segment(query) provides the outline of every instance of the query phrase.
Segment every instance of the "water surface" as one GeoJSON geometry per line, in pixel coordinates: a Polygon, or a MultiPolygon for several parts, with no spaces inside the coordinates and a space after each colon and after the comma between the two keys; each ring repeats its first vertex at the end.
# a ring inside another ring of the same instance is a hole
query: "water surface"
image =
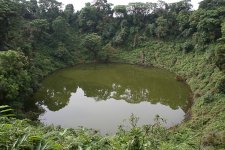
{"type": "Polygon", "coordinates": [[[97,64],[93,65],[81,65],[59,71],[48,77],[43,81],[42,86],[35,94],[33,98],[37,105],[40,105],[44,108],[45,112],[40,115],[39,118],[43,123],[48,124],[60,125],[63,127],[69,127],[76,128],[80,126],[100,130],[101,133],[115,133],[119,125],[123,124],[128,126],[128,123],[123,120],[129,118],[132,113],[139,118],[139,125],[150,124],[154,123],[155,115],[159,115],[167,120],[166,126],[169,127],[180,123],[184,118],[186,110],[188,106],[188,100],[190,93],[188,86],[175,80],[175,74],[162,69],[142,67],[138,66],[121,64],[97,64]]]}

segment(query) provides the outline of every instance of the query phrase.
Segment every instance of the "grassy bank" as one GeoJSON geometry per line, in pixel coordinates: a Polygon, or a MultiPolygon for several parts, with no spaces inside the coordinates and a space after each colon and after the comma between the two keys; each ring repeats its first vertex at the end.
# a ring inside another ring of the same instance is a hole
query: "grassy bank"
{"type": "Polygon", "coordinates": [[[214,148],[212,147],[217,146],[221,148],[225,146],[225,112],[225,95],[221,92],[221,88],[224,88],[224,84],[225,74],[216,67],[214,59],[214,51],[215,45],[211,45],[204,49],[204,52],[196,49],[191,52],[187,53],[183,52],[182,43],[166,42],[154,41],[148,43],[141,48],[130,51],[121,51],[117,56],[121,62],[127,62],[133,64],[139,64],[150,65],[158,67],[167,69],[183,77],[190,87],[193,92],[194,102],[193,100],[193,105],[190,111],[191,115],[191,119],[186,122],[182,124],[178,127],[173,129],[174,133],[172,137],[171,143],[174,147],[178,147],[178,145],[193,145],[202,147],[203,145],[209,148],[214,148]],[[144,62],[143,60],[142,55],[144,55],[144,62]]]}
{"type": "Polygon", "coordinates": [[[160,118],[156,119],[156,124],[142,127],[137,127],[135,117],[130,117],[131,127],[130,131],[125,131],[122,127],[118,129],[118,134],[111,136],[103,136],[92,130],[84,129],[72,130],[74,129],[63,129],[59,127],[46,126],[26,120],[7,119],[3,118],[1,119],[0,130],[1,137],[0,142],[0,149],[6,149],[10,148],[19,149],[97,149],[111,149],[122,150],[127,149],[131,150],[142,149],[175,149],[179,150],[198,149],[224,149],[225,143],[225,113],[225,96],[221,91],[224,85],[221,84],[225,77],[225,75],[214,65],[214,45],[210,46],[203,51],[194,50],[193,52],[185,53],[182,47],[183,43],[152,41],[142,45],[142,47],[137,49],[127,51],[121,50],[117,50],[113,58],[113,62],[148,65],[167,69],[178,74],[180,76],[189,84],[193,92],[194,101],[193,106],[190,111],[191,113],[191,119],[174,128],[167,130],[161,127],[159,122],[160,118]]]}

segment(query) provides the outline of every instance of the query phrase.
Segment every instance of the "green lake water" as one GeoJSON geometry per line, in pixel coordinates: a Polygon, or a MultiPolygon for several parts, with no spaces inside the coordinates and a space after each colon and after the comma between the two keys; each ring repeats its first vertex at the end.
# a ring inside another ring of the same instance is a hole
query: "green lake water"
{"type": "Polygon", "coordinates": [[[175,80],[175,74],[161,69],[122,64],[94,64],[90,65],[82,65],[58,71],[48,77],[43,81],[40,89],[34,94],[33,99],[35,103],[43,108],[44,112],[40,114],[38,119],[45,124],[50,124],[59,125],[66,128],[77,128],[81,126],[98,130],[102,133],[115,133],[119,125],[125,125],[129,130],[128,119],[132,113],[140,118],[139,119],[138,125],[153,124],[155,116],[159,115],[167,120],[166,127],[170,127],[177,124],[181,123],[185,116],[185,113],[189,106],[189,96],[191,92],[188,86],[181,82],[175,80]]]}

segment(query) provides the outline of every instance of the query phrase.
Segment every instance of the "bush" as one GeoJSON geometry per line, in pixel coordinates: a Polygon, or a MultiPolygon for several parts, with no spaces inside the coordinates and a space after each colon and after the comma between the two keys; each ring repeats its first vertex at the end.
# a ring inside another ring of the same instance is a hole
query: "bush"
{"type": "Polygon", "coordinates": [[[98,55],[98,59],[103,62],[109,62],[110,61],[113,56],[114,58],[115,52],[116,54],[116,49],[114,49],[111,45],[111,43],[109,43],[103,47],[99,52],[98,55]]]}
{"type": "Polygon", "coordinates": [[[209,94],[208,93],[205,97],[204,95],[204,103],[207,104],[213,102],[214,98],[213,95],[209,94]]]}
{"type": "Polygon", "coordinates": [[[183,51],[184,53],[188,53],[192,51],[194,48],[193,44],[189,42],[185,42],[182,46],[183,51]]]}
{"type": "Polygon", "coordinates": [[[225,72],[225,46],[223,45],[219,45],[216,51],[215,52],[216,60],[216,64],[218,68],[224,72],[225,72]]]}
{"type": "Polygon", "coordinates": [[[102,40],[100,36],[99,36],[95,33],[90,34],[86,35],[82,42],[82,46],[85,48],[93,55],[94,59],[97,59],[99,51],[100,51],[101,47],[101,40],[102,40]]]}
{"type": "Polygon", "coordinates": [[[29,90],[30,92],[31,76],[28,71],[29,69],[29,65],[27,57],[25,57],[23,53],[14,51],[12,50],[8,50],[10,51],[0,52],[0,99],[16,99],[18,96],[28,92],[29,90]]]}
{"type": "Polygon", "coordinates": [[[119,46],[125,44],[126,39],[128,34],[128,32],[126,28],[123,28],[113,39],[112,43],[114,44],[112,45],[119,46]]]}
{"type": "Polygon", "coordinates": [[[54,56],[63,62],[67,63],[71,61],[72,59],[71,55],[65,46],[65,43],[64,45],[61,41],[58,45],[58,47],[54,54],[54,56]]]}
{"type": "Polygon", "coordinates": [[[221,93],[225,94],[225,76],[224,78],[220,80],[218,84],[218,88],[221,93]]]}

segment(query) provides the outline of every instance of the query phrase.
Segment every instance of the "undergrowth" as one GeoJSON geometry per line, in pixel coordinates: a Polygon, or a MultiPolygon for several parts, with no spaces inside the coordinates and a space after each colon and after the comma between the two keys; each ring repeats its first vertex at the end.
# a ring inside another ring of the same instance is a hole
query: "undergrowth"
{"type": "Polygon", "coordinates": [[[190,87],[193,92],[193,105],[188,114],[191,114],[191,119],[172,129],[172,134],[170,142],[163,144],[169,146],[168,149],[188,149],[188,147],[195,149],[225,149],[225,101],[225,94],[220,89],[225,87],[224,82],[225,78],[225,74],[217,68],[214,59],[215,45],[209,45],[203,52],[196,49],[188,53],[182,50],[182,43],[153,41],[142,46],[141,48],[130,51],[119,51],[118,55],[120,62],[150,66],[164,68],[173,72],[182,77],[190,87]],[[145,55],[144,61],[140,59],[143,54],[145,55]]]}

